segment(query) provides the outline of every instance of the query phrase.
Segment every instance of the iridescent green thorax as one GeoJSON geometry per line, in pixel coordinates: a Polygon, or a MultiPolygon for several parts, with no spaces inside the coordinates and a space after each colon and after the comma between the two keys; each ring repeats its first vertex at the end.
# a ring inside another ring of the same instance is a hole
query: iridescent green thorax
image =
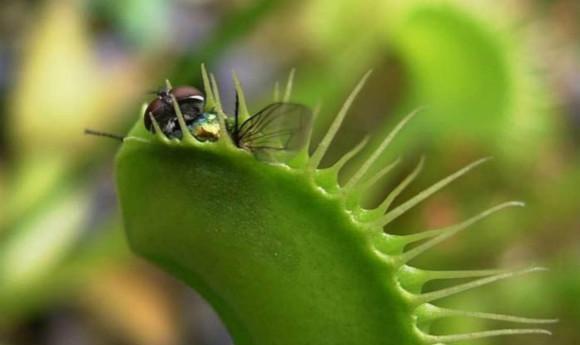
{"type": "Polygon", "coordinates": [[[221,137],[221,132],[218,118],[215,113],[205,112],[199,116],[191,123],[190,128],[193,135],[196,139],[202,142],[211,141],[216,141],[221,137]]]}

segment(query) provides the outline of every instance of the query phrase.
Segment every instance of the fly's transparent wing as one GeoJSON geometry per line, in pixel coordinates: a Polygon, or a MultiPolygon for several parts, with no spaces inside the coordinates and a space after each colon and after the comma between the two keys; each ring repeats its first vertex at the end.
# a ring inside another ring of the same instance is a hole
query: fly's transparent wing
{"type": "Polygon", "coordinates": [[[306,142],[311,128],[313,115],[311,110],[304,105],[293,103],[274,103],[267,106],[249,118],[240,126],[237,137],[237,143],[239,147],[247,148],[260,158],[271,159],[275,156],[295,152],[303,148],[306,142]]]}

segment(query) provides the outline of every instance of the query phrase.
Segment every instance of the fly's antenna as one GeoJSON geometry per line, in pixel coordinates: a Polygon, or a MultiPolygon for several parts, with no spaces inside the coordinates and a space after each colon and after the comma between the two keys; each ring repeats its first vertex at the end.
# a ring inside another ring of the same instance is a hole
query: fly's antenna
{"type": "Polygon", "coordinates": [[[158,88],[154,90],[150,89],[145,92],[145,94],[150,95],[154,95],[159,97],[165,95],[166,95],[172,90],[163,85],[162,87],[158,87],[158,88]]]}
{"type": "Polygon", "coordinates": [[[154,95],[158,97],[161,97],[169,95],[171,88],[170,88],[166,86],[162,86],[164,87],[160,87],[155,90],[147,90],[145,93],[149,95],[154,95]]]}
{"type": "Polygon", "coordinates": [[[85,135],[90,135],[104,137],[110,138],[116,140],[123,142],[125,138],[126,137],[110,133],[98,131],[90,129],[85,129],[84,132],[85,135]]]}

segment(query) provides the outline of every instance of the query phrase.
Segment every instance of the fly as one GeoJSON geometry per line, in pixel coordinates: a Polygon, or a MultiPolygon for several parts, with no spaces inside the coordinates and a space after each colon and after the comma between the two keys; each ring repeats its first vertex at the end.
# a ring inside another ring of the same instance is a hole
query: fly
{"type": "MultiPolygon", "coordinates": [[[[296,152],[305,146],[312,125],[313,113],[309,108],[301,104],[288,102],[275,102],[266,106],[240,123],[238,94],[236,98],[234,116],[226,118],[227,133],[236,147],[252,152],[258,158],[268,160],[275,160],[277,153],[287,153],[296,152]]],[[[149,103],[144,115],[144,126],[150,132],[154,133],[152,118],[156,119],[165,135],[171,138],[182,138],[176,115],[173,110],[171,94],[175,97],[184,115],[186,124],[194,137],[201,142],[218,140],[221,135],[217,115],[213,109],[205,109],[203,94],[195,88],[187,86],[182,86],[169,90],[164,90],[157,93],[157,97],[149,103]]],[[[85,130],[86,134],[108,137],[122,141],[125,137],[107,133],[90,130],[85,130]]]]}

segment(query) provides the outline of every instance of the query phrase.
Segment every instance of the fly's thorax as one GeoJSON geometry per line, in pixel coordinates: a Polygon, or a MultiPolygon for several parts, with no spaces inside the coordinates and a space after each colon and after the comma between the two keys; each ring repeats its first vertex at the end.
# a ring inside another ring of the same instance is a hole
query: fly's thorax
{"type": "Polygon", "coordinates": [[[211,141],[217,141],[222,135],[218,117],[218,115],[214,113],[208,112],[204,112],[193,120],[189,126],[194,137],[198,140],[202,142],[211,141]]]}

